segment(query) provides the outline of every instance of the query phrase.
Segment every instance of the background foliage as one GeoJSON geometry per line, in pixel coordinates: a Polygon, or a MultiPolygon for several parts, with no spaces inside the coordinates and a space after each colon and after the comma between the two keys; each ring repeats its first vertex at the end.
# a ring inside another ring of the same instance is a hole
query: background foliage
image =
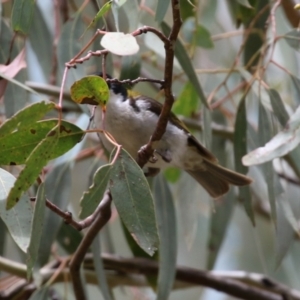
{"type": "MultiPolygon", "coordinates": [[[[100,261],[99,253],[115,254],[124,257],[149,257],[133,240],[119,217],[117,210],[113,205],[110,221],[93,242],[91,251],[95,256],[93,268],[91,258],[84,263],[88,273],[86,290],[91,299],[153,299],[183,299],[232,299],[228,295],[195,285],[191,286],[176,284],[171,292],[176,264],[206,270],[222,271],[223,279],[260,283],[259,277],[248,277],[247,273],[258,273],[270,277],[291,288],[300,289],[299,241],[300,193],[299,110],[300,89],[299,68],[299,33],[297,29],[300,17],[291,0],[180,1],[180,8],[183,24],[176,44],[173,78],[173,90],[176,100],[172,110],[183,119],[193,132],[218,158],[221,164],[251,176],[254,180],[250,188],[232,189],[224,196],[214,202],[196,182],[183,172],[170,168],[149,183],[153,192],[160,243],[159,254],[154,255],[160,266],[158,281],[151,273],[144,277],[130,274],[130,268],[122,269],[123,277],[109,259],[116,256],[105,256],[100,261]]],[[[86,201],[94,201],[94,209],[105,190],[110,170],[107,153],[101,149],[96,134],[82,135],[88,124],[90,112],[86,105],[78,105],[71,101],[69,90],[73,82],[101,70],[102,62],[101,57],[94,56],[68,71],[62,109],[63,124],[72,134],[66,132],[61,135],[56,127],[58,114],[52,102],[58,103],[59,91],[65,66],[86,44],[98,28],[129,33],[145,25],[157,28],[167,35],[173,24],[170,1],[117,1],[107,4],[103,1],[49,1],[22,1],[14,0],[0,3],[0,150],[1,178],[0,201],[0,266],[1,274],[0,283],[1,299],[12,299],[11,289],[16,293],[13,299],[50,299],[56,295],[61,299],[74,299],[73,290],[63,270],[69,255],[75,252],[84,234],[63,223],[63,219],[45,207],[45,197],[63,210],[71,211],[75,219],[89,215],[91,208],[85,208],[81,196],[94,195],[86,201]],[[44,275],[46,271],[51,273],[58,260],[61,277],[44,275]],[[17,198],[21,200],[12,210],[6,211],[7,196],[14,203],[17,198]],[[23,278],[32,274],[34,285],[29,287],[23,278]],[[91,190],[93,178],[100,190],[91,190]],[[14,289],[11,280],[16,280],[21,285],[14,289]],[[7,195],[14,185],[16,194],[7,195]],[[41,181],[35,182],[42,168],[41,181]],[[30,203],[30,197],[35,197],[36,204],[30,203]],[[29,191],[21,195],[18,188],[29,191]],[[22,263],[14,266],[11,261],[22,263]],[[12,279],[8,274],[17,276],[12,279]]],[[[115,77],[122,79],[135,79],[139,76],[163,80],[165,51],[162,41],[150,32],[136,37],[140,48],[139,53],[129,56],[107,55],[106,70],[115,77]]],[[[134,86],[134,90],[163,102],[165,98],[156,83],[141,82],[134,86]]],[[[120,214],[122,190],[112,196],[120,214]]],[[[136,218],[147,216],[150,207],[142,204],[136,218]]],[[[101,36],[97,36],[89,50],[101,50],[100,42],[101,36]]],[[[296,291],[290,299],[299,299],[296,291]]],[[[134,169],[131,173],[134,179],[138,171],[134,169]]],[[[270,287],[261,285],[263,290],[270,287]]]]}

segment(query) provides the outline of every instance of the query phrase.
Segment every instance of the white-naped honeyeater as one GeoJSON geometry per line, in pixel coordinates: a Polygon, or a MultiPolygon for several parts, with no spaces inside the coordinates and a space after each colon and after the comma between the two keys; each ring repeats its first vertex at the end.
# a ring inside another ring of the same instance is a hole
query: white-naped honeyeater
{"type": "MultiPolygon", "coordinates": [[[[252,182],[251,178],[223,167],[219,164],[215,156],[211,153],[192,135],[184,124],[171,112],[166,130],[160,141],[154,143],[153,148],[155,149],[154,154],[157,160],[154,162],[150,161],[145,165],[151,172],[156,173],[161,169],[171,166],[177,167],[187,172],[214,198],[218,197],[226,193],[229,189],[230,184],[238,186],[248,185],[252,182]]],[[[148,142],[155,129],[163,105],[150,97],[140,95],[136,96],[131,96],[125,86],[119,83],[108,82],[110,93],[109,101],[107,102],[104,123],[105,130],[109,132],[122,147],[135,159],[139,149],[148,142]]],[[[102,122],[102,114],[100,106],[95,112],[95,123],[98,127],[102,122]]],[[[103,134],[100,134],[101,140],[105,148],[109,151],[113,150],[113,145],[107,140],[103,134]]],[[[106,78],[111,78],[108,74],[106,78]]]]}

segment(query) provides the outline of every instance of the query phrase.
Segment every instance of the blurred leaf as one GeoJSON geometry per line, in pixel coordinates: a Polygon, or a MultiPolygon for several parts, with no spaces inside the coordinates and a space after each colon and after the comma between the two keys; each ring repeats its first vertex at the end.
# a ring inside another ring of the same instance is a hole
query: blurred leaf
{"type": "Polygon", "coordinates": [[[207,149],[211,149],[212,135],[211,116],[211,111],[205,107],[203,107],[201,112],[202,112],[203,125],[202,134],[204,145],[207,149]]]}
{"type": "MultiPolygon", "coordinates": [[[[274,171],[273,167],[272,162],[266,162],[262,167],[267,185],[268,192],[268,196],[271,209],[271,213],[272,219],[276,227],[277,220],[276,211],[276,202],[274,190],[274,180],[273,175],[274,171]]],[[[260,145],[264,145],[272,136],[272,127],[270,123],[269,116],[266,111],[262,104],[259,101],[259,118],[258,131],[259,141],[260,145]]]]}
{"type": "Polygon", "coordinates": [[[113,1],[111,0],[107,2],[100,8],[96,15],[90,23],[82,35],[83,36],[88,29],[95,26],[98,21],[105,15],[105,13],[109,11],[111,7],[111,5],[113,1]]]}
{"type": "Polygon", "coordinates": [[[7,209],[11,209],[19,201],[22,194],[29,189],[29,188],[35,181],[38,177],[41,170],[47,163],[51,158],[53,150],[58,142],[60,129],[56,125],[47,135],[34,149],[26,160],[26,164],[20,173],[14,185],[10,191],[7,199],[6,206],[7,209]]]}
{"type": "Polygon", "coordinates": [[[280,157],[288,153],[297,147],[300,142],[300,131],[299,133],[300,125],[300,107],[298,107],[294,114],[290,118],[285,127],[285,128],[276,135],[263,147],[258,148],[243,157],[243,163],[248,166],[252,165],[259,164],[269,161],[275,158],[280,157]]]}
{"type": "Polygon", "coordinates": [[[120,76],[120,80],[129,79],[133,80],[134,79],[138,78],[140,75],[141,67],[141,63],[140,56],[136,54],[136,55],[127,56],[123,56],[122,59],[121,72],[120,76]]]}
{"type": "Polygon", "coordinates": [[[102,37],[101,42],[102,47],[103,47],[112,53],[118,55],[123,56],[132,55],[138,52],[139,50],[139,46],[134,36],[130,34],[125,34],[121,32],[108,32],[102,37]]]}
{"type": "Polygon", "coordinates": [[[173,167],[170,167],[165,170],[164,171],[164,175],[169,182],[174,183],[178,181],[180,177],[181,173],[181,170],[177,168],[173,167]]]}
{"type": "Polygon", "coordinates": [[[44,101],[40,102],[34,103],[26,107],[19,111],[13,116],[5,121],[0,127],[0,139],[4,136],[12,133],[12,132],[21,128],[25,128],[30,125],[31,125],[42,118],[46,113],[55,108],[55,103],[47,101],[44,101]]]}
{"type": "Polygon", "coordinates": [[[100,167],[99,167],[97,171],[95,172],[93,180],[93,183],[86,192],[85,191],[82,197],[81,196],[80,203],[81,209],[79,217],[82,219],[87,217],[93,213],[99,204],[102,198],[107,187],[108,181],[110,177],[110,172],[113,166],[109,165],[105,165],[100,167]]]}
{"type": "Polygon", "coordinates": [[[143,172],[132,157],[123,149],[120,154],[112,169],[109,183],[114,203],[125,225],[135,240],[144,251],[145,251],[152,256],[157,249],[158,245],[158,239],[153,200],[149,186],[143,172]]]}
{"type": "Polygon", "coordinates": [[[200,25],[198,25],[194,36],[195,44],[200,47],[207,49],[215,47],[214,46],[214,44],[211,38],[211,34],[210,33],[204,26],[200,25]]]}
{"type": "Polygon", "coordinates": [[[79,80],[74,82],[70,90],[72,100],[77,103],[82,104],[100,105],[100,106],[104,107],[109,99],[109,90],[108,86],[106,82],[102,77],[95,75],[90,75],[85,77],[84,77],[79,80]]]}
{"type": "Polygon", "coordinates": [[[197,112],[198,106],[198,96],[196,90],[195,90],[193,85],[189,82],[187,82],[181,91],[180,95],[179,96],[176,100],[173,106],[173,112],[176,114],[182,115],[187,117],[191,117],[193,113],[197,112]]]}
{"type": "MultiPolygon", "coordinates": [[[[45,187],[47,199],[57,206],[62,210],[66,210],[69,200],[70,192],[72,184],[71,179],[72,175],[71,170],[71,165],[68,161],[66,163],[57,165],[48,173],[45,182],[45,187]]],[[[63,222],[62,218],[50,210],[48,208],[45,213],[43,232],[42,235],[39,254],[36,265],[40,267],[44,266],[48,261],[50,254],[52,245],[63,222]]],[[[73,238],[70,235],[69,238],[73,238]]]]}
{"type": "MultiPolygon", "coordinates": [[[[46,135],[54,132],[50,131],[58,124],[58,119],[48,119],[50,120],[41,121],[29,125],[27,121],[24,122],[24,128],[22,127],[6,136],[0,138],[0,164],[7,165],[17,165],[26,163],[33,150],[37,148],[43,141],[51,139],[52,138],[46,135]]],[[[80,141],[82,136],[84,133],[80,128],[73,124],[62,120],[59,130],[59,136],[57,142],[51,149],[47,154],[48,160],[53,159],[63,154],[72,148],[80,141]]],[[[22,114],[22,121],[24,116],[27,112],[22,114]]],[[[14,125],[15,121],[11,124],[14,125]]],[[[10,129],[11,125],[7,128],[10,129]]],[[[47,148],[43,149],[47,151],[47,148]]],[[[39,161],[38,156],[37,159],[39,161]]]]}
{"type": "Polygon", "coordinates": [[[297,51],[300,51],[300,33],[298,29],[294,29],[287,33],[283,36],[286,41],[290,47],[297,51]]]}
{"type": "Polygon", "coordinates": [[[248,8],[253,8],[250,4],[248,0],[237,0],[239,4],[240,4],[248,8]]]}
{"type": "MultiPolygon", "coordinates": [[[[207,246],[208,248],[208,254],[206,262],[206,265],[209,270],[213,268],[217,259],[220,253],[221,256],[222,252],[220,252],[223,242],[226,237],[227,230],[230,223],[234,208],[235,207],[236,199],[233,188],[231,188],[228,193],[223,196],[215,201],[214,202],[214,208],[210,214],[210,221],[207,246]]],[[[220,164],[226,166],[226,162],[228,154],[226,151],[226,145],[227,141],[223,137],[213,137],[212,144],[212,149],[214,149],[214,154],[219,160],[220,164]]],[[[215,114],[214,121],[220,121],[218,122],[224,125],[226,121],[223,115],[215,114]]]]}
{"type": "MultiPolygon", "coordinates": [[[[247,174],[248,168],[243,165],[241,161],[242,157],[247,153],[247,125],[246,102],[246,95],[240,101],[237,112],[234,134],[234,147],[235,167],[236,171],[243,174],[247,174]]],[[[254,213],[252,207],[250,189],[248,185],[244,187],[239,187],[239,198],[242,202],[245,208],[247,214],[251,221],[254,226],[255,224],[254,213]]]]}
{"type": "Polygon", "coordinates": [[[167,11],[170,4],[170,0],[158,0],[157,3],[156,11],[155,16],[155,20],[159,23],[161,23],[163,21],[167,11]]]}
{"type": "Polygon", "coordinates": [[[27,258],[26,262],[27,266],[27,279],[30,280],[32,273],[32,269],[34,265],[37,258],[40,245],[41,237],[43,229],[43,225],[46,205],[45,187],[43,182],[39,187],[38,190],[34,207],[33,218],[31,226],[31,232],[30,241],[27,252],[27,258]]]}
{"type": "Polygon", "coordinates": [[[34,292],[30,297],[28,300],[48,300],[50,299],[49,294],[49,289],[50,287],[46,285],[46,286],[41,287],[34,291],[34,292]]]}
{"type": "Polygon", "coordinates": [[[176,272],[177,250],[177,235],[175,207],[174,208],[173,199],[169,187],[163,176],[160,175],[155,177],[154,182],[154,188],[155,210],[160,243],[159,250],[159,268],[157,288],[157,300],[163,300],[169,298],[174,282],[176,272]]]}
{"type": "Polygon", "coordinates": [[[142,21],[141,22],[140,18],[142,14],[142,11],[138,0],[129,0],[131,1],[126,1],[122,7],[123,10],[129,24],[129,26],[126,32],[131,32],[137,29],[140,25],[142,21]]]}
{"type": "Polygon", "coordinates": [[[295,231],[299,233],[299,228],[298,223],[295,218],[292,211],[286,195],[284,195],[279,198],[277,210],[278,219],[278,223],[276,235],[276,247],[275,266],[276,270],[281,264],[283,259],[286,255],[295,237],[295,231]]]}
{"type": "Polygon", "coordinates": [[[290,76],[292,80],[292,82],[296,91],[296,95],[297,95],[296,99],[295,99],[297,104],[300,104],[300,82],[299,78],[295,76],[292,74],[290,74],[290,76]]]}
{"type": "Polygon", "coordinates": [[[111,300],[113,299],[112,294],[108,285],[107,281],[106,274],[102,260],[101,255],[101,247],[99,233],[95,238],[92,243],[91,248],[93,255],[93,260],[98,283],[98,286],[105,300],[111,300]]]}
{"type": "Polygon", "coordinates": [[[6,201],[8,193],[13,186],[16,180],[16,178],[8,172],[2,169],[0,169],[0,208],[0,216],[6,225],[11,236],[16,243],[22,251],[26,253],[30,240],[31,228],[33,213],[32,205],[28,196],[29,195],[23,195],[19,202],[14,208],[8,211],[6,209],[6,201]]]}
{"type": "Polygon", "coordinates": [[[68,224],[63,223],[62,222],[57,235],[57,240],[67,253],[72,254],[76,251],[82,240],[82,234],[77,230],[73,227],[68,224]]]}
{"type": "MultiPolygon", "coordinates": [[[[208,106],[205,95],[204,94],[201,86],[199,82],[192,63],[190,58],[189,58],[185,48],[179,40],[177,40],[175,44],[175,55],[179,62],[183,70],[186,74],[191,83],[194,87],[203,104],[208,108],[208,106]]],[[[162,30],[165,35],[168,35],[170,32],[170,27],[164,22],[161,23],[162,30]]]]}
{"type": "Polygon", "coordinates": [[[279,93],[275,90],[274,89],[270,89],[269,91],[268,89],[268,94],[269,94],[272,107],[273,111],[282,127],[284,127],[286,124],[289,118],[289,116],[285,108],[282,100],[279,93]]]}
{"type": "Polygon", "coordinates": [[[15,0],[13,3],[13,7],[11,19],[12,21],[12,26],[15,32],[22,33],[22,34],[27,35],[30,29],[32,21],[34,16],[35,0],[15,0]]]}
{"type": "Polygon", "coordinates": [[[188,18],[195,15],[195,1],[193,0],[181,0],[183,1],[179,1],[180,7],[181,17],[184,22],[187,18],[188,18]]]}
{"type": "Polygon", "coordinates": [[[30,43],[30,47],[36,56],[39,66],[42,70],[45,79],[48,79],[51,75],[52,68],[54,63],[53,59],[53,54],[54,47],[50,46],[54,44],[54,38],[52,33],[49,29],[47,25],[46,21],[38,5],[36,5],[34,9],[34,16],[31,27],[28,33],[29,34],[28,39],[30,43]]]}

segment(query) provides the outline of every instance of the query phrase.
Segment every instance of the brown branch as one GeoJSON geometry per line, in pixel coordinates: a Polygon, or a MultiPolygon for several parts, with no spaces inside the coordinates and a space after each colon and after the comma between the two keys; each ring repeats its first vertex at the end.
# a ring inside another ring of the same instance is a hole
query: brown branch
{"type": "Polygon", "coordinates": [[[89,229],[77,249],[70,262],[70,272],[72,280],[75,296],[77,300],[85,300],[86,298],[84,290],[80,276],[80,267],[88,250],[90,247],[95,237],[98,233],[109,220],[111,216],[111,203],[112,199],[109,191],[104,194],[104,195],[99,207],[100,208],[94,222],[89,229]]]}
{"type": "Polygon", "coordinates": [[[165,101],[157,124],[148,144],[143,146],[138,152],[138,163],[142,168],[148,161],[153,153],[152,143],[160,140],[164,133],[165,132],[172,106],[174,102],[174,97],[172,93],[172,80],[173,72],[174,50],[174,46],[177,39],[182,22],[180,14],[179,0],[171,0],[172,7],[173,25],[169,37],[166,39],[164,35],[160,37],[164,44],[166,57],[165,61],[164,82],[165,101]]]}

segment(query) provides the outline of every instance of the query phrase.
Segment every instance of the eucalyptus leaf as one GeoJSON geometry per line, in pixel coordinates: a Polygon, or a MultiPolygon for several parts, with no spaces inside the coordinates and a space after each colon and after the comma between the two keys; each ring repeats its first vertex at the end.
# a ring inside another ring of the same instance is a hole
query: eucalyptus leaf
{"type": "Polygon", "coordinates": [[[159,254],[159,269],[157,285],[157,300],[163,300],[169,298],[174,283],[176,272],[177,250],[177,241],[176,214],[172,196],[170,190],[166,181],[162,175],[160,175],[155,177],[154,182],[154,193],[156,217],[158,226],[158,232],[160,241],[159,254]]]}
{"type": "Polygon", "coordinates": [[[7,227],[10,234],[13,239],[22,251],[26,253],[30,240],[31,232],[31,228],[33,213],[32,205],[28,196],[27,195],[23,195],[19,202],[11,210],[7,211],[6,208],[6,201],[8,194],[10,190],[14,185],[16,178],[8,172],[3,169],[0,169],[0,216],[3,221],[7,227]]]}
{"type": "Polygon", "coordinates": [[[40,245],[41,237],[43,229],[44,218],[46,205],[45,187],[43,182],[39,187],[37,194],[35,203],[32,223],[31,230],[31,234],[30,241],[27,253],[27,279],[30,280],[32,272],[33,267],[37,258],[40,245]]]}
{"type": "Polygon", "coordinates": [[[291,47],[295,50],[299,52],[300,50],[300,33],[298,29],[293,29],[293,30],[289,32],[284,35],[284,38],[290,47],[291,47]]]}
{"type": "Polygon", "coordinates": [[[164,19],[166,13],[170,4],[170,0],[158,0],[157,3],[156,11],[155,16],[155,20],[159,23],[161,23],[164,19]]]}
{"type": "Polygon", "coordinates": [[[141,248],[150,255],[154,254],[158,247],[158,239],[155,215],[153,199],[148,183],[143,172],[132,157],[123,149],[122,150],[117,160],[113,166],[110,177],[109,184],[113,200],[121,218],[132,236],[141,248]]]}

